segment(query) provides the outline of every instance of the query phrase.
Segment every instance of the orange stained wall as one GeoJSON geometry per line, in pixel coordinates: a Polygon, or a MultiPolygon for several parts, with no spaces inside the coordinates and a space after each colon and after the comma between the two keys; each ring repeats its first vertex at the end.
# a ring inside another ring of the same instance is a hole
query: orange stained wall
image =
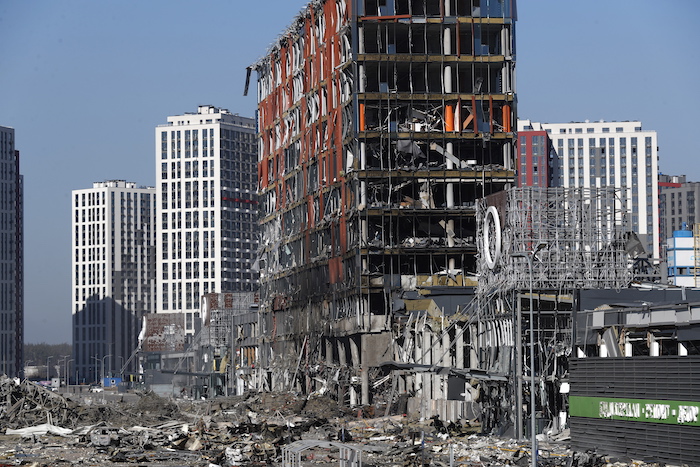
{"type": "MultiPolygon", "coordinates": [[[[347,246],[345,211],[346,190],[343,175],[342,106],[333,106],[334,102],[340,103],[340,91],[341,37],[338,32],[338,13],[335,0],[327,0],[319,10],[309,6],[309,12],[298,32],[304,36],[304,44],[301,51],[304,55],[303,66],[304,80],[302,98],[293,102],[293,73],[287,73],[287,62],[291,60],[290,69],[293,65],[292,55],[297,36],[287,36],[281,45],[268,57],[273,89],[259,104],[260,130],[263,140],[263,152],[259,165],[260,186],[263,191],[275,189],[277,197],[276,211],[279,215],[290,207],[283,181],[279,177],[300,165],[304,178],[304,194],[301,198],[306,205],[308,220],[304,227],[303,237],[308,248],[313,229],[318,227],[314,221],[314,199],[318,197],[318,217],[322,219],[330,189],[340,190],[340,218],[331,222],[340,224],[339,235],[335,235],[331,228],[331,257],[328,262],[330,283],[343,281],[342,261],[340,256],[347,246]],[[274,148],[277,126],[280,125],[280,138],[285,134],[283,118],[287,112],[298,107],[300,111],[299,134],[290,136],[278,149],[274,148]],[[293,162],[293,167],[285,167],[284,149],[297,139],[300,143],[299,160],[293,162]],[[316,186],[320,188],[314,193],[309,192],[309,164],[318,163],[316,186]],[[318,95],[319,118],[310,123],[308,99],[318,95]],[[325,20],[325,29],[319,38],[316,24],[320,16],[325,20]],[[268,160],[272,160],[273,174],[268,173],[268,160]],[[272,180],[272,187],[267,183],[270,176],[272,180]],[[275,62],[280,64],[278,72],[275,62]]],[[[344,17],[350,19],[351,4],[347,1],[344,17]]],[[[281,225],[285,235],[291,235],[290,226],[281,225]]],[[[310,255],[305,255],[307,262],[310,255]]]]}

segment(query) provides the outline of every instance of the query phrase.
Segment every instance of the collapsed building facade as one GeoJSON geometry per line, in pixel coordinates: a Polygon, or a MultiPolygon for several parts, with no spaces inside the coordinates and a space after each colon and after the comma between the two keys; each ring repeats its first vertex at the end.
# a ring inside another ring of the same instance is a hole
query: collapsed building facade
{"type": "Polygon", "coordinates": [[[468,415],[471,397],[449,401],[447,375],[436,372],[436,367],[476,368],[476,355],[462,326],[448,326],[450,320],[466,324],[464,309],[472,299],[477,283],[477,200],[512,186],[515,135],[514,44],[514,0],[361,0],[315,0],[304,9],[264,57],[250,68],[258,75],[259,179],[261,214],[260,364],[266,368],[265,384],[272,389],[292,389],[304,392],[330,391],[342,402],[356,405],[374,403],[381,392],[389,408],[400,398],[426,416],[439,412],[453,419],[468,415]]]}
{"type": "Polygon", "coordinates": [[[145,315],[139,346],[133,356],[139,355],[143,376],[143,381],[150,390],[165,396],[191,397],[196,399],[241,394],[250,389],[266,390],[260,368],[255,366],[258,359],[259,317],[257,311],[257,294],[253,292],[207,293],[201,297],[202,318],[195,321],[195,333],[188,343],[183,313],[164,313],[145,315]]]}

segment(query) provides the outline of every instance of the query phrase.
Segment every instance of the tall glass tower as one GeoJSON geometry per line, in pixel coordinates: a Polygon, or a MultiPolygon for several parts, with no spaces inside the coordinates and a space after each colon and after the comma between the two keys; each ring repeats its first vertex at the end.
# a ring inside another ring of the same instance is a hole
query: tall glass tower
{"type": "Polygon", "coordinates": [[[15,136],[14,129],[0,126],[0,374],[16,377],[23,377],[23,303],[24,299],[23,266],[23,178],[20,172],[20,154],[15,148],[15,136]]]}

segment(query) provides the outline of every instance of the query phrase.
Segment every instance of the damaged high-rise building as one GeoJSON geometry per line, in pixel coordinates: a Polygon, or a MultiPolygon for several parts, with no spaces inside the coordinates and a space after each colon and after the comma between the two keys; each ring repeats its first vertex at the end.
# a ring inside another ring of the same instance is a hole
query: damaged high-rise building
{"type": "Polygon", "coordinates": [[[258,75],[259,186],[262,221],[260,258],[262,343],[259,354],[271,388],[334,392],[339,400],[353,404],[369,404],[384,390],[389,407],[403,396],[405,404],[419,404],[421,410],[461,415],[470,398],[463,383],[456,391],[434,368],[468,368],[478,357],[464,326],[445,327],[447,315],[455,322],[470,301],[476,285],[477,260],[476,201],[513,185],[515,129],[514,48],[515,0],[314,0],[307,6],[262,59],[251,67],[258,75]]]}

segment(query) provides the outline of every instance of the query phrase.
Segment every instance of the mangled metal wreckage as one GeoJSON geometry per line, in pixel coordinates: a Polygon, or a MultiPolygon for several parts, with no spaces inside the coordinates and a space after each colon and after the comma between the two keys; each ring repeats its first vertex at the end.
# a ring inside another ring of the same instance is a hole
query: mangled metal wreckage
{"type": "MultiPolygon", "coordinates": [[[[483,416],[495,422],[484,425],[501,430],[513,425],[513,434],[518,438],[524,436],[527,419],[535,415],[538,430],[562,431],[568,425],[569,359],[572,349],[572,314],[580,304],[579,296],[582,291],[604,289],[618,291],[628,287],[633,279],[629,244],[636,238],[629,228],[623,198],[618,188],[545,188],[530,187],[514,189],[481,200],[478,207],[480,256],[478,297],[485,303],[476,310],[477,316],[481,368],[509,375],[506,388],[499,386],[501,392],[509,396],[501,402],[508,417],[498,418],[495,411],[482,406],[483,416]],[[506,373],[499,357],[510,358],[506,373]],[[529,403],[531,391],[535,392],[534,407],[529,403]],[[502,352],[512,352],[507,357],[502,352]]],[[[486,384],[493,391],[494,384],[486,384]]]]}
{"type": "Polygon", "coordinates": [[[437,415],[446,420],[478,419],[485,432],[503,433],[512,428],[515,435],[522,436],[532,411],[528,403],[530,373],[534,369],[537,382],[535,414],[539,428],[548,423],[554,431],[567,427],[568,362],[571,351],[571,317],[577,289],[619,289],[628,287],[632,279],[628,247],[630,234],[622,209],[619,193],[613,189],[547,189],[525,188],[509,190],[476,202],[478,282],[471,278],[473,286],[455,288],[456,283],[466,283],[466,278],[447,273],[430,277],[377,275],[368,279],[387,292],[387,314],[378,313],[348,318],[330,299],[323,300],[318,308],[310,300],[301,313],[287,310],[288,304],[277,298],[272,304],[276,311],[261,314],[264,337],[260,355],[271,388],[328,393],[351,406],[370,406],[388,413],[408,413],[426,418],[437,415]],[[531,334],[535,337],[535,361],[528,356],[531,334]],[[531,254],[531,264],[522,256],[531,254]],[[529,331],[531,318],[534,335],[529,331]]]}

